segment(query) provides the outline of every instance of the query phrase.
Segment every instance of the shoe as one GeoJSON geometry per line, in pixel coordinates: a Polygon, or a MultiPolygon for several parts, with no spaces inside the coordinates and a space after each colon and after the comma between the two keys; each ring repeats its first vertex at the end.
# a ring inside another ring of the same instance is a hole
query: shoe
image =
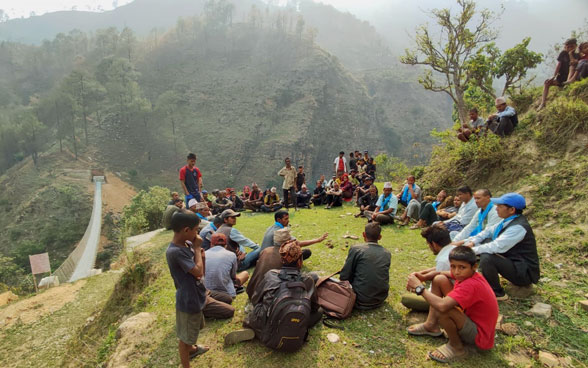
{"type": "Polygon", "coordinates": [[[189,354],[189,359],[191,360],[195,358],[196,356],[201,355],[207,352],[210,348],[206,346],[198,345],[197,346],[197,350],[189,354]]]}
{"type": "Polygon", "coordinates": [[[245,290],[243,286],[240,286],[235,288],[236,294],[240,294],[244,292],[245,290]]]}
{"type": "Polygon", "coordinates": [[[509,298],[510,297],[506,294],[505,294],[501,296],[496,296],[496,300],[499,301],[507,301],[509,298]]]}
{"type": "Polygon", "coordinates": [[[225,336],[224,343],[226,345],[233,345],[240,342],[245,341],[252,340],[255,336],[255,334],[253,330],[248,328],[237,330],[229,333],[225,336]]]}

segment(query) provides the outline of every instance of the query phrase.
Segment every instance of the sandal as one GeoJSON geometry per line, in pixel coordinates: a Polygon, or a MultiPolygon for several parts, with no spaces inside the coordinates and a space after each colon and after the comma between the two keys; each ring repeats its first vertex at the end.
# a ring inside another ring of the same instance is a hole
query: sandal
{"type": "Polygon", "coordinates": [[[189,358],[192,359],[199,355],[201,355],[207,352],[210,348],[206,346],[201,345],[197,345],[197,350],[194,351],[189,354],[189,358]]]}
{"type": "Polygon", "coordinates": [[[464,357],[467,353],[465,350],[462,354],[457,354],[453,347],[450,346],[449,343],[447,343],[434,350],[439,353],[442,354],[443,358],[440,358],[432,354],[434,353],[429,351],[428,355],[431,359],[441,363],[450,363],[450,362],[464,357]]]}
{"type": "Polygon", "coordinates": [[[438,337],[442,335],[442,331],[429,331],[424,327],[424,323],[419,323],[421,324],[416,324],[412,325],[407,328],[407,331],[409,335],[418,336],[425,336],[438,337]]]}

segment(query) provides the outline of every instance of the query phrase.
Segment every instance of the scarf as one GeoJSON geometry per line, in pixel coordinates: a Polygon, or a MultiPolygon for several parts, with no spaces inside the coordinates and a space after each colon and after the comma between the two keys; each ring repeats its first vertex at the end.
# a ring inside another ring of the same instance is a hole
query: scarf
{"type": "Polygon", "coordinates": [[[214,229],[214,231],[217,231],[218,230],[216,226],[211,222],[210,224],[212,229],[214,229]]]}
{"type": "MultiPolygon", "coordinates": [[[[402,201],[408,204],[412,198],[412,196],[410,192],[409,191],[409,185],[407,184],[402,194],[402,198],[401,196],[402,201]]],[[[415,186],[415,184],[412,184],[412,188],[414,192],[415,186]]]]}
{"type": "Polygon", "coordinates": [[[433,207],[436,212],[437,210],[438,206],[442,203],[438,201],[434,201],[432,204],[433,207]]]}
{"type": "Polygon", "coordinates": [[[483,227],[483,222],[486,218],[489,212],[493,207],[493,203],[491,201],[487,206],[485,210],[483,211],[480,210],[480,212],[478,216],[478,222],[477,226],[472,232],[469,236],[474,236],[478,234],[482,231],[483,227]]]}
{"type": "Polygon", "coordinates": [[[204,216],[199,213],[196,213],[196,214],[199,218],[203,220],[207,220],[204,216]]]}
{"type": "MultiPolygon", "coordinates": [[[[389,195],[383,200],[382,205],[380,208],[379,212],[383,212],[389,203],[390,199],[391,201],[392,194],[392,193],[389,195]]],[[[382,198],[384,195],[385,194],[382,194],[382,198]]]]}
{"type": "Polygon", "coordinates": [[[515,214],[501,221],[495,230],[493,235],[492,240],[494,240],[496,239],[503,228],[505,223],[518,217],[518,216],[520,216],[515,214]]]}
{"type": "Polygon", "coordinates": [[[275,224],[275,225],[281,229],[284,229],[284,226],[280,223],[276,221],[275,224]]]}

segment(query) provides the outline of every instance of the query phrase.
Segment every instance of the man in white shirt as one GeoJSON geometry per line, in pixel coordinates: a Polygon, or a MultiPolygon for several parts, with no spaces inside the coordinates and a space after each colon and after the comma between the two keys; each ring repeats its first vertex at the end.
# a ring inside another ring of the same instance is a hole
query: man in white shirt
{"type": "Polygon", "coordinates": [[[450,233],[454,246],[463,245],[464,239],[478,234],[488,227],[492,226],[500,222],[501,220],[496,210],[496,206],[491,201],[491,192],[487,189],[479,189],[474,194],[474,200],[478,208],[478,209],[472,218],[469,224],[459,232],[452,232],[450,233]]]}
{"type": "Polygon", "coordinates": [[[339,155],[334,161],[334,171],[337,177],[340,177],[342,174],[347,172],[347,162],[345,157],[343,156],[345,155],[343,151],[342,151],[338,153],[340,154],[339,155]]]}
{"type": "Polygon", "coordinates": [[[443,221],[443,222],[448,231],[460,231],[469,224],[472,219],[478,208],[473,198],[472,191],[468,185],[459,188],[456,195],[461,199],[462,203],[458,211],[457,215],[452,218],[448,220],[443,221]]]}

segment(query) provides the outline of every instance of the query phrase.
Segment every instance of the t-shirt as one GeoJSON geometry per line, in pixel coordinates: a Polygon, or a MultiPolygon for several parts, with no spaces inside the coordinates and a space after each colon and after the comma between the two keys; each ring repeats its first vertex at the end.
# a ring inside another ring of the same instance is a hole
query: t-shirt
{"type": "Polygon", "coordinates": [[[266,248],[274,245],[274,239],[273,241],[275,231],[278,230],[282,229],[285,227],[278,223],[274,223],[274,224],[267,228],[263,238],[261,246],[261,250],[263,250],[266,248]]]}
{"type": "Polygon", "coordinates": [[[176,288],[176,309],[182,312],[194,314],[199,312],[205,307],[206,293],[206,289],[203,283],[195,278],[189,271],[195,267],[194,254],[190,247],[181,246],[170,243],[167,249],[166,254],[167,263],[176,288]]]}
{"type": "Polygon", "coordinates": [[[495,295],[489,284],[483,276],[476,272],[473,276],[463,281],[456,281],[453,290],[447,295],[459,303],[465,314],[478,326],[478,333],[475,340],[476,346],[481,349],[486,350],[491,349],[494,344],[495,327],[499,311],[495,295]]]}
{"type": "Polygon", "coordinates": [[[481,128],[485,125],[485,121],[480,117],[478,117],[478,119],[474,121],[470,121],[470,126],[471,124],[472,129],[477,129],[481,128]]]}
{"type": "MultiPolygon", "coordinates": [[[[570,63],[570,56],[568,52],[564,50],[560,52],[558,56],[557,61],[560,62],[560,67],[559,72],[556,78],[557,82],[561,84],[567,80],[568,78],[570,63]]],[[[580,55],[574,54],[576,59],[580,57],[578,56],[580,55]]]]}
{"type": "Polygon", "coordinates": [[[394,209],[389,215],[395,215],[398,205],[398,200],[396,196],[391,193],[390,195],[391,197],[386,206],[382,207],[383,202],[384,204],[385,194],[380,195],[376,204],[377,207],[380,207],[380,212],[391,208],[395,208],[394,209]]]}
{"type": "Polygon", "coordinates": [[[296,174],[296,170],[291,166],[290,168],[284,167],[277,174],[284,177],[282,189],[289,189],[295,186],[296,174]]]}
{"type": "Polygon", "coordinates": [[[296,178],[296,185],[299,190],[300,190],[302,186],[305,182],[305,173],[297,173],[296,178]]]}
{"type": "Polygon", "coordinates": [[[443,271],[450,271],[450,267],[449,254],[454,247],[455,246],[449,245],[445,245],[437,255],[435,261],[435,269],[440,272],[443,271]]]}
{"type": "Polygon", "coordinates": [[[199,192],[199,180],[202,176],[200,170],[195,166],[192,170],[186,165],[180,169],[179,175],[179,179],[184,182],[189,193],[193,195],[193,196],[197,196],[199,192]]]}
{"type": "Polygon", "coordinates": [[[219,291],[227,293],[233,297],[236,297],[236,293],[233,280],[236,276],[237,268],[237,258],[235,253],[227,250],[221,246],[215,246],[206,251],[205,266],[206,273],[205,278],[205,285],[207,289],[212,290],[219,291]]]}
{"type": "Polygon", "coordinates": [[[346,159],[345,157],[339,158],[341,157],[336,157],[334,161],[334,163],[336,166],[336,171],[341,171],[346,172],[346,159]]]}

